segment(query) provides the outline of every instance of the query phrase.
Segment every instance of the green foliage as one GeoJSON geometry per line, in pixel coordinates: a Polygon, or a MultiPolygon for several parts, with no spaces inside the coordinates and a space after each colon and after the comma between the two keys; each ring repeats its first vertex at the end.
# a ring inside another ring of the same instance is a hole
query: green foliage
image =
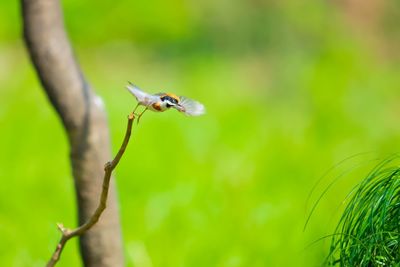
{"type": "Polygon", "coordinates": [[[349,196],[349,202],[332,237],[330,252],[327,262],[329,265],[352,266],[396,266],[400,261],[400,168],[396,166],[394,158],[384,161],[380,164],[353,190],[349,196]]]}

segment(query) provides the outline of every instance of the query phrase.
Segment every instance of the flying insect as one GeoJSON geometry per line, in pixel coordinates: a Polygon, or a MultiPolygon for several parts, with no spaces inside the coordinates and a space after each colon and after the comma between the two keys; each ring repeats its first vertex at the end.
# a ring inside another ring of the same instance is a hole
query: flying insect
{"type": "Polygon", "coordinates": [[[204,105],[199,102],[183,96],[179,96],[172,93],[164,93],[150,94],[143,91],[135,85],[129,82],[129,83],[126,87],[135,97],[138,103],[133,112],[134,114],[138,116],[138,122],[143,114],[148,110],[151,110],[155,112],[163,112],[172,108],[173,108],[186,115],[191,116],[197,116],[201,115],[205,113],[205,109],[204,105]],[[139,106],[143,106],[146,108],[139,114],[135,113],[139,106]]]}

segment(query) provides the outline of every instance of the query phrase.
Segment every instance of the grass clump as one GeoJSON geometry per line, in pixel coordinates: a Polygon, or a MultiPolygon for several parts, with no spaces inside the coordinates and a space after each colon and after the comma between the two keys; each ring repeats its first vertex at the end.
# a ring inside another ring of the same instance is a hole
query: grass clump
{"type": "Polygon", "coordinates": [[[349,201],[337,226],[331,240],[330,252],[326,260],[326,264],[330,266],[340,265],[341,266],[400,266],[400,167],[393,167],[394,160],[399,157],[393,157],[378,164],[363,181],[354,188],[347,198],[349,201]]]}

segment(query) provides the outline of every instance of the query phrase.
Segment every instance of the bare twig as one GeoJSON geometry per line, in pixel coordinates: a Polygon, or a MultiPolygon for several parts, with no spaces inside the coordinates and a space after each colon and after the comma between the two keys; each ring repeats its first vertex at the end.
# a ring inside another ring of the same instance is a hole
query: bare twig
{"type": "Polygon", "coordinates": [[[57,224],[58,228],[62,234],[62,236],[51,258],[47,264],[47,267],[55,266],[59,259],[63,249],[68,240],[76,236],[82,235],[97,223],[102,213],[106,207],[107,200],[111,175],[113,171],[118,164],[121,158],[125,151],[130,139],[133,121],[135,117],[134,113],[131,113],[128,117],[128,123],[124,139],[122,144],[117,154],[113,160],[106,163],[104,167],[104,173],[102,189],[99,203],[97,208],[89,220],[77,228],[75,229],[70,229],[66,228],[61,224],[57,224]]]}

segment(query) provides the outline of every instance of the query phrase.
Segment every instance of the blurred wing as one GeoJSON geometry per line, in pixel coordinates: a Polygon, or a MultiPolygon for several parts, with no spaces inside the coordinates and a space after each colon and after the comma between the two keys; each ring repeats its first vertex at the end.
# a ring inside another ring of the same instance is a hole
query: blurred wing
{"type": "Polygon", "coordinates": [[[157,101],[158,99],[158,98],[154,96],[143,91],[135,85],[130,82],[129,83],[126,87],[135,97],[139,103],[146,105],[151,102],[157,101]]]}
{"type": "Polygon", "coordinates": [[[197,116],[201,115],[205,113],[205,109],[204,105],[194,100],[181,96],[180,95],[180,100],[179,104],[182,108],[178,110],[190,116],[197,116]]]}

